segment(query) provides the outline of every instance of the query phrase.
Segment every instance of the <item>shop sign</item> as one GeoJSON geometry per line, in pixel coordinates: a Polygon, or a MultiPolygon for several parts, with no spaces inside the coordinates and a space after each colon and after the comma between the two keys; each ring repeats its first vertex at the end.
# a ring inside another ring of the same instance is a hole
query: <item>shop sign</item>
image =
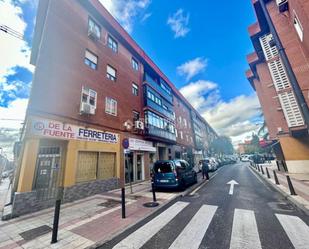
{"type": "Polygon", "coordinates": [[[88,141],[96,142],[113,143],[118,143],[119,139],[119,135],[114,133],[92,129],[65,123],[53,120],[39,119],[33,119],[31,123],[31,134],[36,135],[47,137],[61,139],[68,139],[88,141]]]}
{"type": "Polygon", "coordinates": [[[153,148],[152,142],[138,139],[130,138],[129,139],[129,148],[130,150],[147,151],[152,152],[156,152],[156,148],[154,146],[153,148]]]}

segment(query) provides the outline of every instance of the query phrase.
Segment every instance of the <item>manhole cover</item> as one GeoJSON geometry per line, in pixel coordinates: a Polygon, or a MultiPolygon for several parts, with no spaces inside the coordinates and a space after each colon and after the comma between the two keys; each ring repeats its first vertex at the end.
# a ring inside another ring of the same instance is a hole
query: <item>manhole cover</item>
{"type": "Polygon", "coordinates": [[[116,200],[108,199],[110,200],[108,200],[105,202],[98,204],[98,206],[100,206],[110,208],[114,207],[122,203],[120,202],[122,201],[116,200]]]}
{"type": "Polygon", "coordinates": [[[44,225],[21,233],[19,234],[23,239],[27,241],[32,240],[35,238],[48,233],[53,230],[52,229],[52,228],[46,225],[44,225]]]}
{"type": "Polygon", "coordinates": [[[143,206],[146,207],[153,208],[151,207],[156,207],[160,204],[156,202],[147,202],[149,203],[144,203],[143,206]]]}
{"type": "Polygon", "coordinates": [[[267,204],[273,209],[279,211],[294,211],[295,209],[293,205],[288,203],[280,202],[282,203],[276,202],[271,202],[267,204]]]}

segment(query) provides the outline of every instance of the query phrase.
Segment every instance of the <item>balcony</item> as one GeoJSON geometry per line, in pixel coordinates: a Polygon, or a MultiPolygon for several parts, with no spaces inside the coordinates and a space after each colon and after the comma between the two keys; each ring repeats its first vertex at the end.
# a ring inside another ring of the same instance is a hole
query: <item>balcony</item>
{"type": "Polygon", "coordinates": [[[173,99],[172,95],[170,95],[158,84],[160,83],[158,83],[147,74],[144,74],[144,82],[148,83],[151,87],[157,91],[160,95],[170,103],[173,104],[173,99]]]}
{"type": "Polygon", "coordinates": [[[145,102],[145,107],[149,107],[154,110],[163,115],[169,119],[171,120],[175,120],[175,118],[173,114],[165,109],[159,105],[155,103],[146,97],[145,102]]]}
{"type": "Polygon", "coordinates": [[[159,140],[166,141],[173,143],[176,143],[176,135],[166,130],[162,129],[159,128],[148,124],[146,128],[145,127],[145,132],[146,136],[153,137],[155,137],[159,139],[159,140]]]}

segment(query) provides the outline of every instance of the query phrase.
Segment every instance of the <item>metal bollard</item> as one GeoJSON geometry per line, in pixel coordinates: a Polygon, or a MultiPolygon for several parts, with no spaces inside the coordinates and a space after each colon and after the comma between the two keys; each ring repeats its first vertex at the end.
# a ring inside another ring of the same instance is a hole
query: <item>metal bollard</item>
{"type": "Polygon", "coordinates": [[[125,188],[122,188],[121,190],[122,204],[122,217],[123,219],[126,218],[125,203],[125,188]]]}
{"type": "Polygon", "coordinates": [[[275,171],[274,169],[273,171],[275,182],[277,185],[280,185],[275,171]]]}
{"type": "Polygon", "coordinates": [[[153,202],[154,202],[158,201],[156,200],[156,196],[155,191],[154,184],[152,181],[152,190],[153,198],[153,202]]]}
{"type": "Polygon", "coordinates": [[[53,223],[52,237],[51,244],[57,243],[58,230],[59,224],[60,212],[61,202],[63,195],[63,187],[59,187],[57,191],[57,198],[55,204],[54,218],[53,223]]]}
{"type": "Polygon", "coordinates": [[[267,177],[270,179],[271,178],[267,167],[266,168],[267,177]]]}
{"type": "Polygon", "coordinates": [[[264,176],[264,171],[262,165],[261,167],[261,171],[264,176]]]}
{"type": "Polygon", "coordinates": [[[297,195],[295,191],[289,176],[287,174],[286,178],[287,176],[287,180],[291,195],[297,195]]]}
{"type": "Polygon", "coordinates": [[[260,166],[257,164],[258,170],[260,173],[261,169],[260,171],[260,166]]]}

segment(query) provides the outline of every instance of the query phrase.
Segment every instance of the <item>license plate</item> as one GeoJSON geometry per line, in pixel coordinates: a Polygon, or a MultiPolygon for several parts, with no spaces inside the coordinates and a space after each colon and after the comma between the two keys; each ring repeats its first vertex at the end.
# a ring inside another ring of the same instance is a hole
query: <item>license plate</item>
{"type": "Polygon", "coordinates": [[[160,182],[165,183],[165,182],[169,182],[169,180],[160,180],[160,182]]]}

